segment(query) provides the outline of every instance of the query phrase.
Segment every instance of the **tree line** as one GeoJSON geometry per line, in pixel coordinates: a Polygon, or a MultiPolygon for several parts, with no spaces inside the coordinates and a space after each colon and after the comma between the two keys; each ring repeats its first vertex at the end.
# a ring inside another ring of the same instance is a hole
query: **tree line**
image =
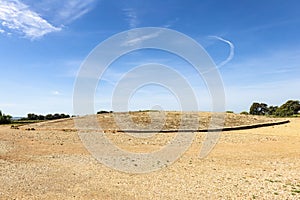
{"type": "Polygon", "coordinates": [[[48,114],[44,116],[45,115],[38,115],[33,113],[29,113],[28,115],[27,113],[27,118],[23,118],[20,120],[52,120],[57,119],[70,118],[70,115],[66,114],[57,114],[59,113],[52,114],[48,114]]]}
{"type": "MultiPolygon", "coordinates": [[[[70,115],[66,114],[57,114],[59,113],[52,114],[48,114],[44,116],[45,115],[39,115],[32,113],[27,114],[27,115],[28,116],[15,121],[21,121],[32,120],[36,121],[34,120],[53,120],[57,119],[70,118],[70,115]]],[[[1,110],[0,111],[0,124],[8,124],[12,123],[12,116],[3,114],[1,110]]]]}
{"type": "Polygon", "coordinates": [[[299,114],[300,108],[300,104],[299,100],[288,100],[288,101],[280,106],[269,106],[265,103],[261,103],[255,102],[251,105],[250,109],[249,114],[256,115],[267,115],[281,117],[287,117],[299,114]]]}

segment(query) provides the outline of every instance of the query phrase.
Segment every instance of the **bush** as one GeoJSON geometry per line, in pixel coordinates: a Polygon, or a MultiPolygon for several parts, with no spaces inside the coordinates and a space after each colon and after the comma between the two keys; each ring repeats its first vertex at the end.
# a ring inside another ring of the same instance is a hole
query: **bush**
{"type": "Polygon", "coordinates": [[[248,115],[250,114],[246,111],[243,111],[239,114],[248,115]]]}
{"type": "Polygon", "coordinates": [[[30,120],[38,120],[38,115],[37,115],[33,113],[29,113],[28,115],[27,113],[27,119],[30,120]]]}
{"type": "Polygon", "coordinates": [[[45,120],[45,116],[41,115],[39,115],[38,118],[38,120],[45,120]]]}
{"type": "Polygon", "coordinates": [[[101,110],[103,111],[98,111],[97,114],[101,114],[112,113],[112,111],[105,111],[101,110]]]}

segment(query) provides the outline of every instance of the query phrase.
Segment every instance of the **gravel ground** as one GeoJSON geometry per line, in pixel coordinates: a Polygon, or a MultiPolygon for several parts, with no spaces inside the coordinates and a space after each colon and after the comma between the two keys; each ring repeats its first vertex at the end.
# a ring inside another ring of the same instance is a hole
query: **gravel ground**
{"type": "MultiPolygon", "coordinates": [[[[248,130],[224,132],[215,148],[205,159],[199,159],[199,152],[206,133],[197,133],[189,149],[173,164],[154,172],[142,174],[135,174],[120,172],[107,167],[100,163],[86,150],[74,128],[73,120],[62,120],[25,126],[13,130],[8,126],[0,126],[0,199],[300,199],[300,119],[294,117],[289,124],[248,130]],[[34,127],[35,130],[27,131],[27,127],[34,127]]],[[[175,133],[158,134],[150,138],[143,139],[130,136],[123,133],[112,131],[116,129],[110,115],[98,115],[98,120],[107,127],[107,136],[118,146],[132,152],[142,152],[153,151],[162,147],[175,136],[175,133]]],[[[226,126],[233,126],[271,121],[274,119],[227,114],[226,119],[226,126]]],[[[139,120],[139,116],[134,114],[138,122],[147,120],[147,116],[139,120]]],[[[170,121],[177,113],[173,112],[168,116],[170,121]]],[[[209,121],[209,114],[204,114],[208,117],[202,121],[209,121]]],[[[173,128],[179,124],[173,123],[173,128]]]]}

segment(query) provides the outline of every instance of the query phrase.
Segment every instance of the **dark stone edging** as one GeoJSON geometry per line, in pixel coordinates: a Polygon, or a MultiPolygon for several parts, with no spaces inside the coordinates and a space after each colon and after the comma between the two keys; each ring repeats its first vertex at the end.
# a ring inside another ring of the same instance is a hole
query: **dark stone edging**
{"type": "Polygon", "coordinates": [[[202,129],[194,130],[190,129],[172,130],[162,130],[158,131],[152,130],[119,130],[116,132],[141,133],[158,133],[156,132],[163,133],[182,132],[213,132],[228,131],[243,130],[259,128],[263,127],[267,127],[276,125],[280,125],[285,124],[290,122],[289,120],[285,120],[285,121],[276,122],[272,122],[266,123],[249,125],[233,127],[228,127],[213,129],[202,129]]]}

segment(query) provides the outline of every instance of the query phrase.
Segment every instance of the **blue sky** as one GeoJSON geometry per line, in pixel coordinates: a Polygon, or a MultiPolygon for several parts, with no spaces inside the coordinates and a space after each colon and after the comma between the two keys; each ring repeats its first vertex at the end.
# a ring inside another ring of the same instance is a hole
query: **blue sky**
{"type": "MultiPolygon", "coordinates": [[[[24,116],[30,112],[42,114],[61,112],[72,114],[73,92],[75,79],[81,64],[89,53],[101,42],[113,35],[133,28],[150,27],[161,27],[173,29],[183,33],[194,39],[204,47],[219,68],[223,81],[226,97],[226,110],[232,110],[236,112],[247,110],[253,101],[265,102],[270,105],[279,105],[290,99],[300,99],[300,27],[300,2],[296,0],[243,1],[193,0],[146,0],[134,0],[130,1],[122,0],[44,0],[40,1],[28,0],[0,0],[0,67],[1,71],[0,108],[3,112],[15,116],[24,116]]],[[[188,79],[198,98],[199,110],[211,110],[211,100],[209,94],[201,77],[197,76],[191,66],[181,59],[169,53],[152,50],[142,50],[127,55],[114,62],[105,74],[95,94],[95,110],[111,110],[111,97],[114,88],[124,73],[138,65],[150,62],[155,62],[170,66],[188,79]]],[[[169,90],[158,85],[148,85],[137,91],[130,100],[129,109],[133,110],[144,109],[150,109],[157,105],[166,110],[177,110],[181,107],[169,90]]]]}

